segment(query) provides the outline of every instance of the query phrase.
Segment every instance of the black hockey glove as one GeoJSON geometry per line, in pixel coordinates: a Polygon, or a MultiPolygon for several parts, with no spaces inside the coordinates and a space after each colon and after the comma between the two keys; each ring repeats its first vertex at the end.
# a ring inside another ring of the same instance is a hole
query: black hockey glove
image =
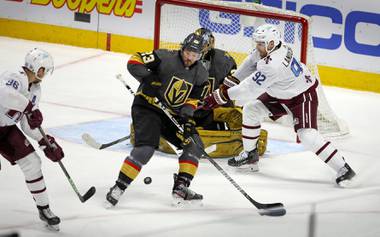
{"type": "Polygon", "coordinates": [[[190,119],[185,123],[183,123],[183,133],[179,131],[177,133],[177,137],[181,139],[182,141],[182,147],[184,148],[190,145],[191,145],[190,137],[193,137],[194,140],[194,136],[197,135],[197,130],[196,132],[194,121],[190,119]]]}
{"type": "Polygon", "coordinates": [[[162,84],[160,78],[155,74],[151,74],[148,76],[143,78],[142,92],[147,96],[154,97],[158,97],[159,99],[159,92],[162,84]]]}
{"type": "Polygon", "coordinates": [[[195,108],[192,105],[188,104],[184,104],[181,108],[178,114],[179,118],[180,118],[179,121],[182,125],[183,124],[187,123],[189,119],[193,117],[194,115],[195,108]]]}

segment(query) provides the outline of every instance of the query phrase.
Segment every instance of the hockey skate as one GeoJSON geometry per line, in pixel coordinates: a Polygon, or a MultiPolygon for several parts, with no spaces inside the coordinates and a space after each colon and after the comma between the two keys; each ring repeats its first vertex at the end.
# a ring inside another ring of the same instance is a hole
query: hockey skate
{"type": "Polygon", "coordinates": [[[253,149],[255,150],[249,151],[251,152],[243,151],[237,156],[228,160],[228,165],[230,166],[242,168],[250,168],[253,172],[259,171],[258,163],[259,161],[259,157],[257,149],[253,149]]]}
{"type": "Polygon", "coordinates": [[[40,219],[44,222],[49,230],[58,231],[59,231],[60,218],[55,215],[50,209],[48,205],[46,206],[37,206],[37,207],[39,211],[39,215],[40,219]]]}
{"type": "Polygon", "coordinates": [[[189,180],[185,177],[179,177],[177,174],[173,174],[174,182],[173,191],[172,189],[173,205],[174,205],[178,206],[190,204],[201,204],[203,197],[202,195],[195,192],[190,189],[189,188],[190,184],[190,180],[189,180]]]}
{"type": "Polygon", "coordinates": [[[356,174],[352,169],[346,162],[345,165],[338,171],[336,181],[337,185],[344,188],[345,187],[350,187],[352,179],[356,174]]]}
{"type": "Polygon", "coordinates": [[[109,208],[115,206],[118,202],[120,198],[124,192],[126,190],[120,189],[116,183],[113,187],[111,187],[109,192],[107,193],[106,198],[107,202],[106,203],[106,208],[109,208]]]}

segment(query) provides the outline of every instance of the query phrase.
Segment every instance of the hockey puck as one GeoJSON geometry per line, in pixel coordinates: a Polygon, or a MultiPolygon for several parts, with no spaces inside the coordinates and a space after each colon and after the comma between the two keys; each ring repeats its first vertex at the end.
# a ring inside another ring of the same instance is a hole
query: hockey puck
{"type": "Polygon", "coordinates": [[[145,177],[144,179],[144,183],[148,185],[148,183],[149,185],[152,181],[151,177],[145,177]]]}

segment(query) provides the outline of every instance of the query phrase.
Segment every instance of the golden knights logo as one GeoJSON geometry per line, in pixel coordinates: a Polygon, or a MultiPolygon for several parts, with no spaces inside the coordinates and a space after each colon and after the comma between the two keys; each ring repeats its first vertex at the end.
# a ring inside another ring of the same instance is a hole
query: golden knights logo
{"type": "Polygon", "coordinates": [[[177,107],[183,105],[188,97],[192,89],[193,85],[190,83],[177,77],[173,76],[164,94],[165,99],[169,105],[173,107],[177,107]]]}
{"type": "Polygon", "coordinates": [[[215,78],[213,77],[209,77],[208,79],[210,88],[209,91],[209,93],[207,94],[209,94],[215,90],[216,89],[215,86],[215,78]]]}
{"type": "Polygon", "coordinates": [[[203,99],[213,91],[214,91],[214,84],[215,78],[209,77],[208,80],[206,87],[205,85],[202,92],[201,97],[203,99]]]}

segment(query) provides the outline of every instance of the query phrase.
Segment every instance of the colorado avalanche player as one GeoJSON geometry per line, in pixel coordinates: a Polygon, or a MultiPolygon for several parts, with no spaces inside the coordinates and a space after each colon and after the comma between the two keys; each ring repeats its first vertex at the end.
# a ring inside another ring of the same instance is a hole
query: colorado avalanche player
{"type": "Polygon", "coordinates": [[[258,161],[257,142],[261,125],[263,118],[268,117],[275,119],[287,114],[293,115],[294,128],[302,144],[309,150],[313,151],[317,156],[337,173],[336,182],[339,186],[345,187],[356,174],[347,163],[341,153],[328,141],[321,136],[317,129],[317,117],[318,97],[317,93],[318,81],[311,73],[307,67],[298,60],[291,48],[282,42],[278,29],[274,25],[266,24],[257,28],[253,35],[253,40],[256,44],[255,49],[244,61],[231,78],[226,78],[224,85],[205,98],[203,108],[210,109],[226,103],[230,100],[244,101],[249,100],[243,107],[243,124],[242,133],[244,150],[240,155],[229,160],[228,164],[235,167],[250,166],[253,171],[258,171],[258,161]]]}
{"type": "Polygon", "coordinates": [[[41,168],[41,160],[31,144],[25,136],[23,132],[33,139],[37,141],[47,157],[53,161],[59,161],[64,157],[64,153],[53,137],[48,136],[52,149],[48,146],[37,128],[41,125],[43,118],[38,106],[41,94],[41,89],[39,83],[44,79],[45,75],[53,72],[53,60],[50,54],[40,49],[35,48],[26,54],[25,63],[20,72],[4,72],[0,76],[0,154],[13,165],[17,164],[21,169],[25,177],[27,187],[31,193],[38,209],[40,219],[47,224],[50,229],[59,230],[60,219],[50,210],[48,196],[41,168]],[[22,131],[15,125],[19,123],[22,131]]]}

